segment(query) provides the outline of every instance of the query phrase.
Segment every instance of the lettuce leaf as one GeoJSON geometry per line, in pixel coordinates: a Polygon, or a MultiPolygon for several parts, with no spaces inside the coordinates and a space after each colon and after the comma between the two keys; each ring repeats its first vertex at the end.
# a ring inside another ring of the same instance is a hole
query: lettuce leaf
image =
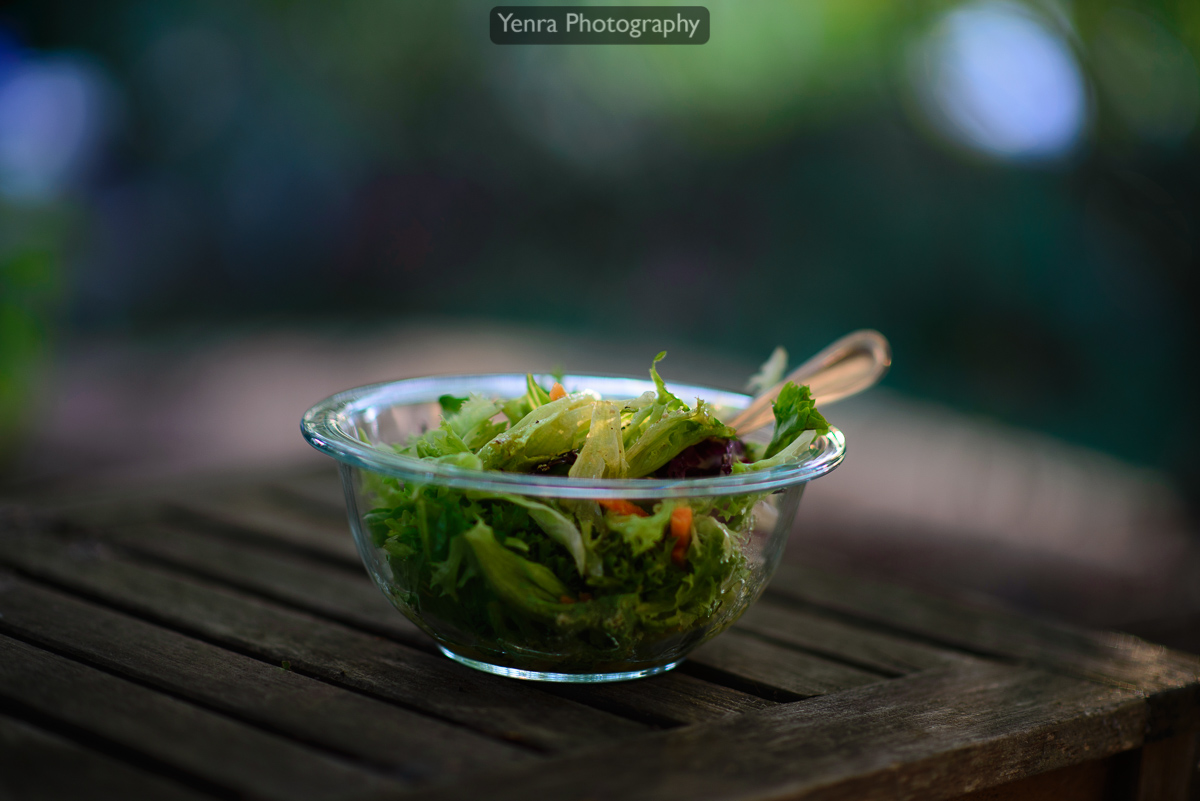
{"type": "Polygon", "coordinates": [[[585,573],[587,566],[587,550],[580,530],[568,516],[548,504],[539,502],[525,496],[513,494],[470,491],[465,493],[467,497],[474,500],[487,499],[504,501],[525,508],[529,515],[548,536],[566,549],[574,561],[577,569],[581,575],[585,573]]]}
{"type": "Polygon", "coordinates": [[[594,404],[587,438],[568,474],[571,478],[623,478],[629,473],[623,444],[621,411],[616,402],[600,401],[594,404]]]}
{"type": "Polygon", "coordinates": [[[495,400],[490,400],[472,393],[459,407],[457,411],[445,414],[443,423],[457,435],[470,450],[476,451],[508,426],[503,422],[492,423],[491,419],[501,411],[503,404],[495,400]]]}
{"type": "Polygon", "coordinates": [[[773,406],[775,425],[773,436],[763,455],[768,460],[790,445],[801,433],[811,430],[820,435],[828,433],[829,424],[817,410],[808,386],[798,386],[789,380],[782,388],[773,406]]]}
{"type": "Polygon", "coordinates": [[[484,445],[479,452],[484,468],[517,472],[528,472],[534,467],[566,452],[581,447],[586,439],[591,418],[593,399],[585,395],[577,394],[546,403],[534,409],[519,421],[484,445]]]}
{"type": "Polygon", "coordinates": [[[710,437],[729,438],[736,436],[736,432],[721,422],[714,414],[712,406],[705,401],[698,399],[694,409],[680,408],[669,409],[644,427],[631,444],[627,443],[625,452],[629,477],[644,477],[656,471],[685,449],[710,437]]]}
{"type": "Polygon", "coordinates": [[[649,550],[663,539],[675,504],[663,502],[659,506],[653,514],[645,517],[634,515],[608,515],[606,521],[610,530],[618,533],[629,547],[633,555],[637,556],[649,550]]]}
{"type": "Polygon", "coordinates": [[[520,556],[497,541],[492,528],[480,520],[475,526],[461,535],[469,546],[476,566],[490,587],[501,600],[526,613],[540,617],[554,617],[567,605],[561,600],[565,596],[569,597],[569,588],[545,566],[520,556]]]}

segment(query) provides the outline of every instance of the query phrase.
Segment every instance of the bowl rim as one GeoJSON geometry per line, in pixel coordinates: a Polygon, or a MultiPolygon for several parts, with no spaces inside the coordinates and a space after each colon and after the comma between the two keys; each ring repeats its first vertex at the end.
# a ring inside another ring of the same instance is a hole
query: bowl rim
{"type": "MultiPolygon", "coordinates": [[[[487,374],[433,375],[364,385],[337,393],[312,406],[301,418],[301,433],[311,446],[344,464],[415,483],[436,484],[459,489],[561,498],[634,499],[681,498],[770,492],[809,482],[834,470],[845,458],[846,442],[843,432],[832,426],[827,434],[815,437],[805,454],[794,463],[754,472],[715,477],[682,479],[642,478],[612,479],[577,479],[568,477],[472,469],[414,458],[373,446],[347,433],[341,424],[349,415],[364,412],[374,406],[382,409],[435,402],[440,395],[469,392],[472,385],[525,382],[525,373],[491,373],[487,374]]],[[[747,394],[672,382],[668,386],[680,397],[699,396],[731,408],[744,408],[751,399],[747,394]]],[[[565,386],[580,388],[587,383],[653,389],[653,381],[628,376],[567,374],[560,379],[565,386]]],[[[546,374],[534,374],[539,380],[551,377],[546,374]]],[[[634,397],[630,395],[607,394],[611,397],[634,397]]]]}

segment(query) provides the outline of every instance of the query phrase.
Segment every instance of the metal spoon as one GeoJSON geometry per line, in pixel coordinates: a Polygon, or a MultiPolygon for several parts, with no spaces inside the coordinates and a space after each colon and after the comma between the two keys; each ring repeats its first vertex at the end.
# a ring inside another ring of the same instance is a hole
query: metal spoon
{"type": "Polygon", "coordinates": [[[772,404],[787,381],[809,386],[818,408],[862,391],[874,385],[885,375],[891,364],[891,348],[885,337],[875,330],[863,329],[842,337],[808,360],[789,374],[779,383],[756,397],[747,407],[727,424],[741,435],[745,435],[773,421],[772,404]]]}

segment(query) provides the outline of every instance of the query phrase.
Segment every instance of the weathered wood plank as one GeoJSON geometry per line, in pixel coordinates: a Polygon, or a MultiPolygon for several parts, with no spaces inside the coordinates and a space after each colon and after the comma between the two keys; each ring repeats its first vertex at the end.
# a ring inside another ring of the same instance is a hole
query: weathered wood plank
{"type": "Polygon", "coordinates": [[[0,631],[161,689],[224,714],[385,767],[397,779],[414,782],[430,781],[448,773],[529,762],[535,758],[530,752],[341,688],[182,635],[40,586],[22,578],[0,576],[0,631]]]}
{"type": "Polygon", "coordinates": [[[1150,701],[1149,737],[1158,738],[1200,726],[1200,657],[1174,652],[1127,635],[1089,632],[1003,610],[937,597],[900,587],[793,565],[783,565],[767,590],[768,597],[811,606],[932,643],[965,649],[979,654],[1025,661],[1051,670],[1146,693],[1150,701]]]}
{"type": "Polygon", "coordinates": [[[582,748],[645,731],[646,726],[539,691],[536,686],[474,671],[434,654],[418,651],[231,590],[152,566],[128,562],[100,543],[55,535],[52,531],[25,532],[11,530],[0,535],[0,562],[37,578],[81,592],[149,620],[275,664],[288,661],[296,671],[410,707],[489,734],[553,752],[582,748]]]}
{"type": "Polygon", "coordinates": [[[893,676],[902,675],[932,668],[951,666],[969,658],[960,652],[853,625],[773,603],[768,599],[762,599],[739,619],[736,627],[763,637],[848,663],[862,669],[893,676]]]}
{"type": "Polygon", "coordinates": [[[1027,668],[982,663],[923,673],[696,726],[656,733],[585,755],[557,759],[536,769],[477,777],[439,790],[419,791],[413,796],[425,801],[486,795],[491,799],[576,799],[642,801],[688,798],[797,799],[828,801],[936,801],[1042,772],[1106,757],[1141,745],[1146,709],[1138,694],[1027,668]]]}
{"type": "Polygon", "coordinates": [[[331,799],[403,789],[402,784],[289,740],[269,734],[198,707],[0,635],[0,696],[13,704],[74,726],[235,792],[284,801],[331,799]]]}
{"type": "Polygon", "coordinates": [[[858,669],[766,642],[735,628],[724,633],[695,651],[682,669],[694,675],[708,678],[780,702],[797,700],[885,680],[886,676],[858,669]]]}
{"type": "MultiPolygon", "coordinates": [[[[318,563],[245,544],[234,544],[160,525],[109,531],[106,536],[128,549],[170,564],[359,628],[392,637],[417,647],[432,650],[431,641],[393,608],[364,573],[361,577],[326,568],[318,563]]],[[[880,679],[877,675],[766,642],[744,640],[732,635],[735,639],[725,644],[724,636],[691,657],[687,671],[772,700],[792,700],[880,679]]],[[[702,694],[693,683],[677,697],[666,690],[678,680],[666,677],[659,679],[651,719],[688,723],[723,716],[732,708],[754,708],[758,705],[736,693],[709,686],[702,694]]],[[[639,690],[590,687],[574,691],[570,697],[605,708],[630,708],[639,690]],[[628,695],[630,703],[617,702],[617,695],[628,695]]],[[[870,632],[857,632],[842,625],[841,640],[849,640],[860,634],[868,641],[887,639],[870,632]]],[[[914,645],[909,650],[923,654],[934,649],[914,645]]]]}
{"type": "Polygon", "coordinates": [[[245,499],[225,494],[204,497],[188,492],[164,499],[159,512],[159,519],[180,526],[250,542],[267,542],[338,561],[352,567],[360,566],[361,562],[347,524],[333,525],[324,520],[299,513],[288,514],[276,508],[266,507],[255,499],[245,499]]]}
{"type": "MultiPolygon", "coordinates": [[[[282,727],[290,723],[292,733],[387,764],[403,755],[406,770],[441,770],[440,761],[455,769],[463,764],[516,758],[513,749],[468,736],[467,732],[390,707],[370,712],[374,707],[385,706],[323,684],[320,693],[310,687],[313,681],[258,662],[69,598],[17,579],[0,587],[0,630],[19,631],[25,638],[38,637],[69,653],[76,649],[88,659],[98,659],[149,682],[161,683],[184,696],[203,692],[198,698],[230,713],[258,711],[260,721],[282,727]],[[288,692],[278,691],[263,699],[256,690],[245,694],[246,672],[267,677],[253,680],[253,687],[293,678],[288,692]],[[370,714],[374,724],[365,727],[352,720],[370,714]],[[239,671],[229,676],[227,661],[239,663],[239,671]],[[338,693],[359,701],[348,704],[338,693]],[[238,660],[252,662],[248,668],[238,660]]],[[[663,725],[680,725],[765,707],[771,703],[752,695],[684,676],[676,675],[651,678],[649,685],[594,686],[557,694],[616,712],[622,716],[663,725]]]]}
{"type": "Polygon", "coordinates": [[[360,562],[355,573],[325,565],[308,558],[247,543],[234,543],[207,535],[178,529],[168,525],[115,527],[105,532],[104,539],[199,576],[216,579],[232,586],[365,630],[428,649],[432,646],[427,635],[395,609],[369,578],[360,562]]]}
{"type": "Polygon", "coordinates": [[[678,670],[632,682],[594,685],[546,685],[546,691],[614,712],[623,716],[660,726],[693,724],[773,706],[773,702],[757,696],[691,676],[678,670]]]}
{"type": "MultiPolygon", "coordinates": [[[[738,627],[768,640],[755,642],[735,638],[731,643],[722,638],[690,657],[688,672],[775,700],[792,700],[865,683],[864,672],[894,676],[965,659],[961,653],[879,633],[799,611],[760,604],[745,615],[738,627]]],[[[299,563],[265,547],[223,541],[160,524],[137,532],[127,530],[117,533],[123,544],[175,564],[346,623],[420,646],[423,637],[411,624],[394,614],[379,594],[347,576],[318,570],[311,561],[299,563]]],[[[258,503],[257,513],[266,518],[272,515],[270,498],[254,500],[245,491],[237,498],[231,493],[210,502],[230,508],[258,503]]],[[[287,538],[288,532],[277,525],[273,536],[287,538]]]]}
{"type": "MultiPolygon", "coordinates": [[[[203,560],[205,575],[221,577],[233,576],[234,586],[245,585],[266,595],[290,599],[310,585],[318,601],[307,600],[303,605],[338,621],[361,622],[361,615],[355,616],[359,596],[349,588],[356,583],[359,590],[368,590],[383,608],[380,620],[399,619],[404,627],[389,624],[372,626],[373,630],[404,634],[403,642],[430,654],[440,663],[446,658],[437,653],[432,641],[396,612],[368,579],[349,577],[340,571],[325,572],[311,565],[304,566],[307,573],[277,574],[271,560],[261,554],[250,556],[244,549],[206,543],[201,535],[172,535],[161,529],[145,529],[133,534],[118,535],[118,541],[125,544],[156,543],[133,549],[162,556],[169,561],[180,560],[181,565],[193,565],[188,556],[203,560]]],[[[656,684],[659,692],[651,695],[637,689],[597,686],[582,687],[568,697],[602,710],[619,711],[624,716],[665,725],[692,723],[724,716],[733,711],[761,709],[760,699],[731,688],[710,685],[673,674],[661,677],[656,684]],[[619,694],[629,695],[629,699],[617,700],[619,694]]],[[[505,728],[504,735],[511,735],[517,729],[505,728]]],[[[190,625],[205,625],[200,621],[190,625]]]]}
{"type": "Polygon", "coordinates": [[[69,798],[102,801],[126,801],[149,798],[171,801],[198,801],[212,797],[178,783],[136,768],[112,758],[85,748],[71,741],[16,719],[0,714],[0,799],[31,801],[69,798]]]}

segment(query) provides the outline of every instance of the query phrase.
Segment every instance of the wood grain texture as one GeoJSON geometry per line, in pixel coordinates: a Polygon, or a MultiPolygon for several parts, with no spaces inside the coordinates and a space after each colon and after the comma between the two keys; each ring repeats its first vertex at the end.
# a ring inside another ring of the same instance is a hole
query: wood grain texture
{"type": "Polygon", "coordinates": [[[258,498],[222,493],[206,497],[189,492],[165,499],[159,513],[164,521],[196,530],[251,542],[271,542],[300,552],[336,560],[353,567],[361,566],[361,562],[346,523],[333,525],[300,512],[290,513],[263,505],[258,498]]]}
{"type": "Polygon", "coordinates": [[[885,676],[851,667],[764,641],[735,628],[719,636],[696,650],[682,668],[693,675],[703,676],[780,702],[792,701],[886,680],[885,676]]]}
{"type": "MultiPolygon", "coordinates": [[[[909,670],[913,661],[924,666],[946,664],[959,656],[949,655],[937,659],[935,649],[905,643],[835,622],[825,622],[802,639],[799,635],[773,643],[729,633],[691,654],[685,671],[732,688],[731,692],[708,686],[703,693],[695,681],[678,697],[667,691],[681,680],[664,677],[658,681],[660,693],[653,696],[656,709],[647,719],[686,724],[725,715],[732,708],[759,708],[741,696],[746,692],[777,701],[788,701],[880,680],[882,676],[807,653],[796,652],[790,645],[794,640],[810,646],[818,641],[825,654],[837,654],[839,643],[851,655],[871,653],[891,654],[890,661],[873,660],[890,668],[900,659],[909,670]]],[[[234,544],[163,525],[113,529],[104,536],[135,552],[169,564],[365,630],[381,634],[432,652],[432,642],[394,609],[364,573],[353,574],[315,561],[247,544],[234,544]]],[[[590,687],[573,691],[571,697],[605,708],[630,708],[636,690],[590,687]],[[621,692],[632,695],[628,704],[613,697],[621,692]]],[[[806,628],[800,614],[789,630],[806,628]]],[[[787,618],[788,610],[778,610],[771,620],[787,618]]]]}
{"type": "Polygon", "coordinates": [[[480,673],[433,654],[422,652],[233,591],[154,567],[127,561],[101,543],[44,532],[9,531],[0,535],[0,562],[48,582],[72,588],[156,623],[277,665],[287,660],[296,671],[434,715],[489,734],[553,752],[582,748],[645,731],[645,726],[590,707],[543,693],[533,685],[480,673]]]}
{"type": "MultiPolygon", "coordinates": [[[[271,598],[286,594],[280,587],[286,580],[298,592],[307,586],[315,586],[325,600],[317,606],[339,620],[357,621],[362,595],[348,592],[341,598],[335,590],[348,581],[370,592],[371,601],[381,604],[389,619],[398,619],[404,626],[389,625],[387,629],[404,634],[402,642],[428,655],[446,670],[445,657],[436,651],[432,641],[391,607],[366,576],[350,578],[340,570],[326,571],[315,565],[297,566],[286,568],[282,578],[272,572],[273,566],[268,558],[257,554],[247,567],[244,546],[230,550],[227,546],[219,543],[211,549],[198,542],[193,543],[190,535],[184,537],[185,547],[176,546],[177,539],[161,529],[145,527],[133,533],[115,534],[116,541],[128,544],[133,540],[150,542],[160,538],[168,544],[161,550],[149,545],[138,552],[171,553],[170,564],[190,554],[202,554],[206,559],[203,574],[209,576],[231,576],[234,587],[249,584],[254,588],[267,587],[266,595],[271,598]],[[260,571],[252,581],[253,567],[260,571]]],[[[736,711],[761,708],[763,700],[740,691],[669,673],[657,679],[652,700],[641,690],[593,685],[579,688],[568,696],[580,702],[603,710],[623,710],[620,714],[662,725],[678,725],[721,717],[736,711]],[[640,711],[634,697],[642,696],[654,708],[640,711]],[[617,698],[623,692],[631,697],[626,702],[617,698]]],[[[113,559],[129,568],[134,565],[101,542],[94,542],[90,549],[82,546],[77,538],[59,538],[68,543],[65,553],[87,554],[88,559],[113,559]]],[[[176,619],[170,625],[181,625],[206,637],[217,636],[212,629],[213,619],[198,608],[189,607],[191,612],[186,621],[176,619]]],[[[524,728],[506,724],[503,729],[489,728],[488,733],[524,741],[524,728]]],[[[404,702],[440,715],[450,714],[440,707],[429,707],[437,699],[423,698],[415,700],[406,696],[404,702]]],[[[595,732],[580,731],[580,746],[608,736],[610,727],[598,725],[595,732]]],[[[39,547],[45,568],[55,561],[44,544],[26,542],[26,559],[39,547]]],[[[525,684],[525,703],[534,703],[546,693],[543,687],[525,684]]],[[[169,606],[172,602],[167,590],[156,588],[152,605],[169,606]]],[[[474,726],[487,725],[471,719],[478,716],[467,712],[455,712],[450,718],[474,726]]],[[[378,656],[388,647],[374,638],[358,638],[378,656]]],[[[248,636],[231,643],[230,647],[246,649],[255,647],[248,636]]],[[[540,747],[555,749],[559,746],[547,741],[542,731],[535,742],[540,747]]],[[[297,630],[290,641],[300,645],[306,642],[304,633],[297,630]]],[[[484,680],[512,686],[512,682],[492,677],[484,680]]],[[[354,635],[340,627],[333,627],[344,637],[354,635]]],[[[535,713],[524,711],[524,718],[536,720],[535,713]]],[[[4,558],[4,545],[0,541],[0,561],[4,558]]],[[[303,652],[303,647],[291,648],[290,653],[303,652]]],[[[230,609],[228,620],[238,616],[230,609]]],[[[126,598],[116,603],[138,602],[126,598]]],[[[340,673],[331,680],[344,681],[340,673]]],[[[58,564],[59,574],[63,573],[64,565],[58,564]]],[[[461,667],[453,665],[452,670],[461,672],[461,667]]],[[[352,648],[348,642],[340,647],[352,648]]],[[[9,558],[17,558],[13,550],[9,558]]],[[[300,662],[290,659],[299,668],[300,662]]]]}
{"type": "Polygon", "coordinates": [[[315,801],[401,790],[405,785],[291,741],[262,731],[141,686],[0,635],[0,696],[11,704],[24,707],[106,739],[232,791],[280,801],[308,799],[315,801]]]}
{"type": "Polygon", "coordinates": [[[381,766],[398,779],[414,782],[428,781],[445,775],[534,761],[532,753],[447,724],[218,647],[45,588],[19,577],[0,581],[0,631],[168,692],[224,714],[381,766]]]}
{"type": "Polygon", "coordinates": [[[611,711],[622,716],[660,726],[673,726],[699,723],[772,706],[772,702],[751,694],[700,679],[677,670],[632,682],[591,685],[543,685],[545,691],[611,711]]]}
{"type": "Polygon", "coordinates": [[[793,565],[783,565],[767,590],[768,597],[821,609],[933,644],[955,647],[983,655],[1028,662],[1050,670],[1144,693],[1149,703],[1148,735],[1152,740],[1200,727],[1200,657],[1175,652],[1128,635],[1085,631],[991,607],[985,607],[928,595],[893,585],[882,584],[793,565]]]}
{"type": "Polygon", "coordinates": [[[429,638],[393,607],[383,594],[370,580],[360,562],[351,570],[332,567],[327,562],[246,543],[233,543],[223,539],[160,524],[151,526],[113,528],[105,532],[104,539],[202,577],[211,578],[302,610],[428,649],[429,638]]]}
{"type": "Polygon", "coordinates": [[[877,799],[936,801],[1054,769],[1110,756],[1141,745],[1146,710],[1137,694],[1025,668],[980,664],[928,672],[739,716],[709,724],[653,734],[583,756],[558,759],[535,770],[482,777],[436,791],[417,792],[415,799],[449,799],[484,794],[493,799],[577,799],[637,801],[688,798],[773,798],[870,801],[877,799]]]}
{"type": "MultiPolygon", "coordinates": [[[[19,570],[17,615],[0,628],[31,642],[18,646],[160,698],[309,752],[375,780],[385,768],[386,787],[343,787],[346,794],[412,792],[423,762],[436,763],[444,743],[432,738],[428,756],[408,762],[355,739],[349,727],[314,733],[300,710],[324,711],[345,702],[302,698],[311,686],[381,707],[532,761],[510,767],[483,759],[446,778],[452,783],[415,789],[418,798],[608,798],[1009,799],[1035,790],[1057,801],[1086,797],[1115,776],[1110,766],[1141,758],[1143,789],[1155,765],[1174,775],[1187,758],[1177,734],[1195,729],[1200,676],[1198,661],[1128,638],[1091,633],[816,570],[784,566],[767,595],[734,629],[704,647],[679,672],[623,685],[549,688],[478,674],[433,654],[430,641],[393,610],[363,572],[342,517],[338,478],[321,476],[173,492],[170,504],[141,499],[98,516],[85,508],[72,514],[118,526],[113,535],[52,525],[36,532],[0,525],[0,563],[19,570]],[[274,666],[289,660],[293,674],[274,666]]],[[[68,722],[74,712],[42,699],[35,713],[68,722]]],[[[147,750],[146,758],[178,772],[193,770],[178,758],[147,750]]],[[[86,729],[108,737],[103,709],[86,729]]],[[[9,683],[6,653],[0,653],[0,687],[9,683]]],[[[30,681],[38,668],[27,662],[15,669],[30,681]]],[[[9,709],[34,719],[34,706],[9,709]]],[[[140,749],[127,735],[117,746],[140,749]]]]}
{"type": "Polygon", "coordinates": [[[62,737],[22,721],[0,714],[0,801],[38,801],[69,798],[102,801],[129,801],[133,799],[160,799],[164,801],[198,801],[211,797],[179,783],[136,768],[113,758],[90,750],[62,737]]]}
{"type": "Polygon", "coordinates": [[[861,669],[894,676],[961,663],[968,658],[963,652],[948,648],[935,646],[826,617],[762,600],[750,609],[738,622],[737,627],[742,630],[853,665],[861,669]]]}

